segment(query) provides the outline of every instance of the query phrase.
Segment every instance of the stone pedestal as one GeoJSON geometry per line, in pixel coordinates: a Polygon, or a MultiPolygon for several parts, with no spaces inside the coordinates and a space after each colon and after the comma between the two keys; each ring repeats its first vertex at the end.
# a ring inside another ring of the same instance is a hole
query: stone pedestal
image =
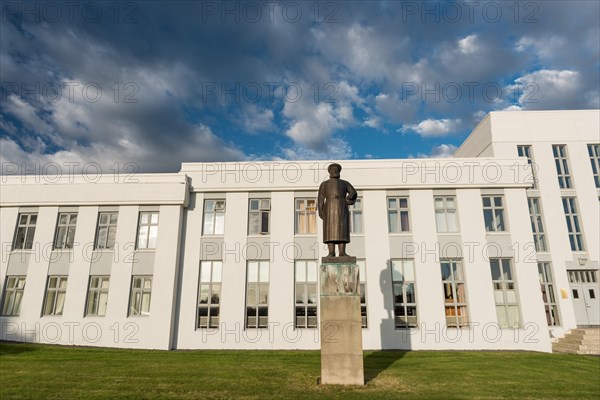
{"type": "Polygon", "coordinates": [[[364,379],[360,299],[359,268],[355,261],[350,263],[344,262],[324,262],[320,268],[320,321],[321,359],[321,384],[358,385],[364,385],[364,379]]]}

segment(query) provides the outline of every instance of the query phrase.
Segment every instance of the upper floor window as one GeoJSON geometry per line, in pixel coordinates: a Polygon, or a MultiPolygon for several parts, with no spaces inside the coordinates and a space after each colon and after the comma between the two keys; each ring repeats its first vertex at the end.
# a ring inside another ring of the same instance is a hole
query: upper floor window
{"type": "Polygon", "coordinates": [[[487,232],[501,231],[505,231],[504,209],[503,200],[503,196],[483,196],[482,199],[483,203],[483,207],[485,227],[487,232]]]}
{"type": "Polygon", "coordinates": [[[388,216],[389,232],[392,233],[406,232],[410,231],[409,220],[409,214],[408,197],[388,197],[387,200],[388,216]]]}
{"type": "Polygon", "coordinates": [[[437,231],[441,233],[458,232],[458,226],[456,210],[456,198],[453,196],[436,196],[434,200],[437,231]]]}
{"type": "Polygon", "coordinates": [[[317,206],[316,199],[312,198],[297,198],[295,201],[295,234],[316,234],[317,232],[316,216],[317,206]]]}
{"type": "Polygon", "coordinates": [[[552,147],[558,179],[560,189],[567,189],[572,188],[572,184],[569,165],[567,152],[566,145],[553,145],[552,147]]]}
{"type": "Polygon", "coordinates": [[[577,209],[577,202],[575,197],[563,197],[562,200],[564,213],[565,215],[569,238],[570,246],[572,251],[585,251],[584,240],[577,209]]]}
{"type": "Polygon", "coordinates": [[[203,235],[220,235],[224,234],[225,206],[226,203],[224,199],[220,200],[205,200],[204,205],[204,218],[203,235]]]}
{"type": "Polygon", "coordinates": [[[270,199],[249,199],[249,204],[248,235],[267,235],[270,231],[270,214],[271,204],[270,199]]]}
{"type": "Polygon", "coordinates": [[[159,213],[154,211],[152,212],[140,212],[139,217],[139,221],[137,241],[137,249],[152,249],[156,248],[157,236],[158,231],[159,213]]]}
{"type": "Polygon", "coordinates": [[[35,232],[37,219],[37,213],[20,213],[18,217],[17,231],[16,232],[13,245],[13,249],[32,249],[33,245],[33,240],[35,232]]]}
{"type": "Polygon", "coordinates": [[[58,219],[58,223],[55,237],[54,246],[55,249],[69,249],[73,248],[73,245],[76,228],[77,218],[78,217],[77,213],[59,213],[58,219]]]}
{"type": "Polygon", "coordinates": [[[546,240],[541,205],[541,199],[536,197],[529,197],[528,202],[531,224],[536,251],[541,252],[546,252],[547,250],[546,240]]]}
{"type": "Polygon", "coordinates": [[[587,146],[590,159],[595,186],[596,188],[600,188],[600,144],[588,144],[587,146]]]}
{"type": "Polygon", "coordinates": [[[99,213],[95,247],[97,249],[110,249],[114,248],[116,233],[118,216],[118,212],[103,212],[99,213]]]}
{"type": "Polygon", "coordinates": [[[362,198],[358,197],[355,202],[355,204],[349,207],[350,215],[350,229],[351,233],[356,234],[360,234],[364,233],[363,222],[363,215],[362,198]]]}
{"type": "Polygon", "coordinates": [[[522,157],[526,157],[529,165],[531,166],[532,170],[533,186],[532,186],[535,190],[538,186],[538,183],[536,173],[536,166],[533,160],[533,153],[532,149],[530,145],[520,145],[516,147],[518,151],[518,156],[522,157]]]}

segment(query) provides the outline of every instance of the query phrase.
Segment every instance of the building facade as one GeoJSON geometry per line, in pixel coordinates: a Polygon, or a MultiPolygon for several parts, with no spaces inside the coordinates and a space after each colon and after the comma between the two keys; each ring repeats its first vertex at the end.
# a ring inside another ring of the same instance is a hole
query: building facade
{"type": "MultiPolygon", "coordinates": [[[[321,340],[335,340],[336,326],[327,326],[319,333],[319,259],[328,252],[322,242],[322,227],[316,211],[317,188],[327,176],[327,161],[227,163],[184,163],[178,174],[94,175],[3,175],[0,194],[1,292],[0,339],[17,341],[153,349],[319,349],[321,340]]],[[[358,200],[351,210],[352,241],[346,250],[360,261],[361,277],[363,340],[364,349],[513,349],[551,351],[551,342],[577,326],[599,325],[598,290],[599,197],[599,110],[581,111],[500,112],[489,113],[458,150],[454,159],[344,160],[342,174],[358,191],[358,200]]]]}

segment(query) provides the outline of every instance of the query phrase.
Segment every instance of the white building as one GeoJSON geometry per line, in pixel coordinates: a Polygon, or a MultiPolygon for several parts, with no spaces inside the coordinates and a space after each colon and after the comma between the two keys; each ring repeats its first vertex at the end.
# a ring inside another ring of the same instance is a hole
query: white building
{"type": "MultiPolygon", "coordinates": [[[[116,347],[171,349],[319,349],[317,264],[326,251],[314,205],[318,186],[327,176],[328,161],[279,162],[185,163],[178,174],[45,176],[4,174],[0,190],[1,296],[0,338],[4,340],[116,347]]],[[[492,112],[485,118],[458,150],[455,159],[342,160],[342,177],[357,188],[360,200],[352,211],[353,234],[348,252],[360,259],[363,294],[363,342],[365,349],[517,349],[551,351],[551,341],[577,326],[600,325],[598,269],[599,251],[599,110],[579,111],[492,112]]],[[[323,330],[328,340],[337,334],[335,326],[323,330]]]]}

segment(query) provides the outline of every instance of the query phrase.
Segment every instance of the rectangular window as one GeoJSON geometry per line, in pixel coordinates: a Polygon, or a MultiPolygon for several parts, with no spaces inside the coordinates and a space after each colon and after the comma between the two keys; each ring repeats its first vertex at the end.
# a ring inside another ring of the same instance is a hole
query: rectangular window
{"type": "Polygon", "coordinates": [[[541,199],[536,197],[528,197],[528,203],[530,216],[530,220],[532,229],[535,247],[537,252],[544,252],[548,251],[546,243],[544,224],[542,214],[541,203],[541,199]]]}
{"type": "Polygon", "coordinates": [[[250,199],[249,202],[248,235],[269,235],[270,219],[270,212],[271,204],[270,199],[250,199]]]}
{"type": "Polygon", "coordinates": [[[101,212],[99,214],[96,234],[95,249],[113,249],[114,247],[117,227],[118,213],[116,212],[101,212]]]}
{"type": "Polygon", "coordinates": [[[109,284],[110,276],[90,276],[86,310],[86,316],[106,316],[106,311],[108,296],[109,284]]]}
{"type": "Polygon", "coordinates": [[[356,260],[359,267],[360,294],[361,298],[361,322],[362,328],[368,328],[367,307],[366,284],[366,264],[365,260],[356,260]]]}
{"type": "Polygon", "coordinates": [[[129,306],[129,316],[146,316],[150,314],[150,308],[152,284],[152,276],[133,276],[132,281],[129,306]]]}
{"type": "Polygon", "coordinates": [[[317,265],[316,261],[295,261],[295,318],[296,328],[317,328],[317,323],[318,292],[317,285],[317,265]]]}
{"type": "Polygon", "coordinates": [[[388,197],[387,200],[389,230],[390,233],[406,232],[410,231],[409,220],[408,197],[388,197]]]}
{"type": "Polygon", "coordinates": [[[204,205],[204,216],[203,235],[224,235],[225,205],[225,200],[223,199],[221,200],[205,200],[204,205]]]}
{"type": "Polygon", "coordinates": [[[159,212],[140,212],[139,217],[139,221],[137,241],[137,249],[152,249],[156,248],[157,236],[158,232],[159,212]]]}
{"type": "Polygon", "coordinates": [[[37,217],[37,213],[20,213],[18,217],[17,229],[13,245],[13,249],[23,249],[27,250],[32,249],[34,236],[36,227],[37,217]]]}
{"type": "Polygon", "coordinates": [[[317,234],[316,216],[317,206],[316,199],[298,198],[295,201],[295,234],[317,234]]]}
{"type": "Polygon", "coordinates": [[[268,302],[269,280],[269,261],[248,261],[247,270],[246,310],[246,328],[266,328],[268,325],[268,302]]]}
{"type": "Polygon", "coordinates": [[[503,200],[503,196],[483,196],[482,199],[483,203],[483,207],[485,227],[487,232],[505,231],[504,211],[503,200]]]}
{"type": "Polygon", "coordinates": [[[219,328],[219,326],[221,287],[222,261],[201,261],[200,272],[198,295],[197,328],[219,328]]]}
{"type": "Polygon", "coordinates": [[[578,216],[577,207],[577,202],[575,197],[563,197],[562,201],[568,230],[570,246],[572,251],[585,251],[583,235],[582,230],[578,216]]]}
{"type": "Polygon", "coordinates": [[[438,233],[443,233],[458,232],[458,226],[456,210],[456,198],[453,196],[434,196],[434,201],[436,224],[438,233]]]}
{"type": "Polygon", "coordinates": [[[587,146],[589,158],[590,158],[591,165],[595,186],[596,188],[600,188],[600,144],[588,144],[587,146]]]}
{"type": "Polygon", "coordinates": [[[73,245],[76,228],[77,218],[77,213],[59,213],[58,219],[58,223],[55,238],[54,245],[54,249],[72,249],[73,245]]]}
{"type": "Polygon", "coordinates": [[[396,329],[413,327],[417,327],[417,310],[415,286],[414,265],[414,260],[391,260],[392,268],[392,278],[394,302],[394,316],[396,329]]]}
{"type": "Polygon", "coordinates": [[[46,295],[44,304],[43,315],[62,315],[64,306],[67,286],[67,276],[49,276],[48,278],[46,295]]]}
{"type": "Polygon", "coordinates": [[[557,305],[554,289],[553,274],[552,276],[551,265],[549,262],[538,262],[538,269],[540,284],[546,315],[547,322],[548,326],[555,326],[559,325],[559,321],[557,305]]]}
{"type": "Polygon", "coordinates": [[[2,316],[19,316],[22,298],[24,293],[24,289],[26,280],[26,276],[7,276],[6,281],[4,295],[4,299],[2,307],[2,316]]]}
{"type": "Polygon", "coordinates": [[[519,157],[526,157],[529,165],[531,166],[532,172],[533,184],[532,188],[537,190],[538,186],[538,182],[536,172],[537,167],[533,160],[533,153],[532,149],[530,145],[518,145],[517,148],[519,157]]]}
{"type": "Polygon", "coordinates": [[[447,327],[463,327],[468,326],[468,318],[465,282],[461,260],[441,260],[440,264],[441,268],[442,282],[444,293],[444,302],[446,321],[447,327]]]}
{"type": "Polygon", "coordinates": [[[497,317],[500,328],[517,329],[520,325],[520,315],[516,285],[513,275],[511,258],[497,258],[495,259],[490,259],[490,263],[496,309],[497,317]]]}
{"type": "Polygon", "coordinates": [[[350,232],[354,234],[360,234],[364,233],[363,222],[363,217],[362,198],[358,197],[355,202],[355,204],[349,207],[350,215],[350,232]]]}
{"type": "Polygon", "coordinates": [[[566,145],[553,145],[552,147],[558,179],[560,189],[567,189],[572,188],[572,184],[568,159],[566,145]]]}

